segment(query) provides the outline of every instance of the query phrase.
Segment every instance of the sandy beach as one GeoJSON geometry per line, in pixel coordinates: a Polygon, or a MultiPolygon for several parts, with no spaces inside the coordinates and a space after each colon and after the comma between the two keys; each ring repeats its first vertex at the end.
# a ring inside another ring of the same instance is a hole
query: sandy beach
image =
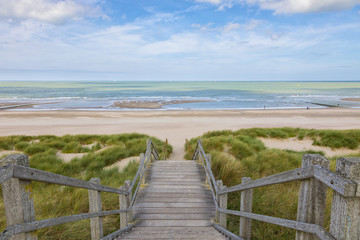
{"type": "Polygon", "coordinates": [[[185,139],[199,136],[208,131],[229,129],[236,130],[241,128],[262,127],[295,127],[321,129],[356,129],[360,128],[360,109],[332,108],[326,109],[304,109],[300,110],[296,109],[278,110],[246,110],[198,111],[163,111],[159,110],[139,111],[30,111],[26,112],[22,111],[0,111],[0,136],[15,135],[39,135],[50,134],[54,135],[75,134],[107,134],[130,133],[134,132],[147,134],[153,136],[163,139],[168,138],[169,142],[174,148],[174,158],[182,157],[185,139]]]}

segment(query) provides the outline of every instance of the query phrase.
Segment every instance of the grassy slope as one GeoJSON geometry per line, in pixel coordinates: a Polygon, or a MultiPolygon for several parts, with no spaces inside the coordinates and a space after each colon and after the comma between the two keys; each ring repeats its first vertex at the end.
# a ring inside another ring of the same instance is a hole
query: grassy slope
{"type": "MultiPolygon", "coordinates": [[[[101,184],[117,188],[121,186],[127,178],[132,180],[138,168],[138,163],[132,162],[121,173],[117,169],[103,170],[104,167],[110,165],[115,162],[127,157],[136,156],[146,151],[146,140],[149,136],[138,134],[122,134],[120,135],[66,135],[62,137],[50,136],[12,136],[0,138],[0,150],[16,150],[24,152],[30,156],[30,167],[80,179],[87,181],[94,177],[101,178],[101,184]],[[65,163],[56,156],[58,151],[65,153],[88,153],[81,158],[75,158],[70,163],[65,163]],[[96,152],[96,151],[105,146],[106,149],[96,152]],[[84,147],[84,145],[94,144],[90,147],[84,147]]],[[[57,217],[88,212],[88,194],[87,190],[41,183],[37,182],[33,182],[33,192],[36,216],[37,220],[47,219],[57,217]]],[[[38,233],[40,239],[90,239],[90,231],[89,220],[60,225],[55,227],[39,230],[38,233]]],[[[109,193],[102,193],[103,210],[109,210],[118,209],[119,205],[119,200],[118,195],[109,193]]],[[[119,228],[119,216],[106,216],[103,221],[104,225],[104,234],[107,234],[119,228]]],[[[5,229],[6,225],[3,202],[1,192],[0,203],[0,229],[5,229]]],[[[158,139],[152,138],[152,140],[157,147],[161,156],[164,143],[158,139]]],[[[172,149],[169,144],[167,150],[167,156],[171,153],[172,149]]]]}
{"type": "MultiPolygon", "coordinates": [[[[254,128],[250,129],[241,129],[237,131],[217,131],[204,134],[201,138],[205,151],[212,154],[212,169],[217,180],[221,178],[227,187],[240,184],[242,177],[250,177],[256,179],[297,168],[301,166],[302,155],[306,153],[315,153],[313,152],[297,152],[266,148],[262,142],[256,137],[285,138],[296,137],[300,139],[307,138],[312,138],[314,145],[327,146],[333,148],[346,148],[355,149],[359,147],[360,141],[360,130],[348,130],[344,131],[326,130],[316,130],[293,128],[277,128],[269,129],[254,128]]],[[[254,189],[253,206],[253,212],[267,215],[296,220],[299,183],[297,182],[288,183],[254,189]]],[[[295,235],[295,231],[269,224],[253,221],[253,239],[293,239],[295,235]]],[[[239,210],[240,200],[240,193],[230,193],[228,201],[228,209],[239,210]]],[[[238,233],[238,217],[230,216],[228,219],[228,226],[231,231],[238,233]]],[[[190,159],[198,138],[194,138],[189,141],[190,147],[186,146],[187,151],[186,158],[190,159]]],[[[327,205],[326,224],[328,224],[330,211],[331,197],[331,190],[328,194],[327,205]]],[[[332,171],[335,167],[335,159],[330,159],[332,171]]],[[[352,156],[359,157],[360,153],[352,156]]]]}

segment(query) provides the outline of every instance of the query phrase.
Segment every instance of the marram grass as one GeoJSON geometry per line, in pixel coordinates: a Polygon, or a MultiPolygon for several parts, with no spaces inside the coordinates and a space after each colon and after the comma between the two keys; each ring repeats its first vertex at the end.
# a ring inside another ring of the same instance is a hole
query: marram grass
{"type": "MultiPolygon", "coordinates": [[[[229,131],[229,130],[209,132],[198,138],[190,139],[189,145],[185,146],[187,159],[191,159],[197,140],[201,137],[205,152],[212,154],[212,170],[215,176],[216,180],[223,180],[224,185],[228,187],[240,184],[242,177],[250,177],[253,179],[257,179],[298,168],[301,167],[302,155],[308,153],[324,153],[311,151],[307,152],[300,152],[266,148],[262,142],[257,137],[270,138],[279,138],[283,139],[292,138],[304,139],[305,138],[313,140],[313,145],[326,146],[334,149],[339,148],[358,149],[360,144],[360,130],[322,130],[291,128],[252,128],[250,129],[241,129],[237,131],[229,131]]],[[[255,213],[289,219],[296,220],[299,188],[299,181],[269,186],[254,189],[253,202],[253,212],[255,213]]],[[[295,230],[290,229],[258,221],[252,221],[252,239],[273,239],[286,240],[295,238],[295,230]]],[[[228,209],[239,210],[240,206],[240,192],[228,194],[228,209]]],[[[239,230],[239,217],[228,215],[228,229],[237,234],[239,230]]],[[[330,189],[327,196],[325,220],[326,227],[329,226],[330,213],[331,207],[332,192],[330,189]]],[[[331,164],[330,168],[334,171],[336,159],[330,158],[331,164]]],[[[356,157],[360,157],[360,150],[359,153],[348,156],[356,157]]]]}
{"type": "MultiPolygon", "coordinates": [[[[89,181],[91,178],[96,177],[101,179],[101,184],[117,188],[123,185],[125,180],[132,180],[138,168],[138,163],[134,162],[130,162],[128,166],[120,172],[115,168],[104,170],[104,167],[108,166],[124,158],[136,156],[146,151],[146,140],[148,136],[134,133],[132,134],[110,135],[67,135],[60,137],[48,135],[44,136],[16,136],[0,137],[0,151],[5,150],[14,150],[22,152],[29,155],[30,159],[30,167],[54,173],[89,181]],[[58,152],[65,153],[86,153],[83,157],[76,158],[67,163],[58,157],[58,152]]],[[[36,220],[46,219],[77,214],[86,213],[89,211],[88,202],[88,191],[84,189],[62,186],[37,182],[32,182],[33,186],[33,192],[36,220]]],[[[90,239],[90,227],[89,220],[82,221],[65,224],[43,229],[37,231],[39,239],[46,239],[50,240],[59,239],[90,239]]],[[[119,208],[119,198],[117,194],[107,193],[102,193],[102,198],[103,210],[114,210],[119,208]]],[[[119,229],[119,215],[112,215],[103,218],[104,232],[105,235],[119,229]]],[[[0,192],[0,232],[6,228],[6,222],[2,194],[0,192]]],[[[155,138],[151,138],[160,155],[163,156],[163,150],[164,142],[155,138]]],[[[172,151],[171,145],[167,145],[166,154],[168,158],[172,151]]]]}

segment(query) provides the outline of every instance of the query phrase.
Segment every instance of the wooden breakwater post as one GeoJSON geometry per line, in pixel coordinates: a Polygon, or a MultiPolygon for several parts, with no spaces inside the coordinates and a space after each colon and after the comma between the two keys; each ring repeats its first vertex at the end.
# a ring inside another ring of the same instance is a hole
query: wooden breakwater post
{"type": "MultiPolygon", "coordinates": [[[[2,183],[2,188],[4,203],[7,226],[30,222],[35,221],[35,215],[31,181],[23,180],[16,178],[11,178],[6,181],[2,183]]],[[[29,167],[29,163],[28,156],[23,154],[14,154],[6,157],[0,160],[0,167],[10,164],[23,166],[25,167],[29,167]]],[[[16,235],[10,238],[13,240],[36,240],[37,238],[36,232],[21,233],[16,235]]]]}

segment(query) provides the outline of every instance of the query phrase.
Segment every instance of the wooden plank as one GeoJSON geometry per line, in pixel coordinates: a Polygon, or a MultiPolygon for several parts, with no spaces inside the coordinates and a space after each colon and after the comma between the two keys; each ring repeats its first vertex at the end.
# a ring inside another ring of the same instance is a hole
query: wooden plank
{"type": "Polygon", "coordinates": [[[138,199],[137,203],[149,203],[153,202],[164,203],[192,203],[196,202],[207,203],[213,204],[213,200],[211,197],[197,198],[174,198],[160,197],[154,198],[148,197],[146,198],[138,199]]]}
{"type": "Polygon", "coordinates": [[[139,220],[139,222],[135,225],[139,226],[166,227],[178,226],[179,227],[185,227],[189,226],[196,227],[200,227],[211,226],[211,222],[208,220],[139,220]]]}
{"type": "Polygon", "coordinates": [[[196,183],[203,182],[200,180],[203,180],[200,175],[199,177],[193,178],[181,179],[183,178],[161,178],[149,177],[148,179],[152,181],[150,182],[155,184],[158,183],[163,183],[163,182],[167,183],[171,183],[178,182],[183,184],[192,183],[196,183]]]}
{"type": "Polygon", "coordinates": [[[201,203],[140,203],[136,204],[136,207],[141,208],[173,208],[171,207],[178,208],[186,208],[209,207],[213,206],[213,204],[207,203],[203,203],[199,202],[201,203]]]}
{"type": "Polygon", "coordinates": [[[159,231],[164,232],[169,232],[177,234],[180,233],[191,233],[198,234],[212,232],[218,232],[212,227],[167,227],[149,227],[137,226],[133,229],[136,229],[136,232],[143,233],[145,232],[150,233],[158,233],[159,231]]]}
{"type": "Polygon", "coordinates": [[[166,188],[168,189],[154,189],[148,190],[147,188],[146,192],[159,193],[190,193],[205,193],[209,190],[190,189],[186,190],[187,189],[172,189],[166,188]]]}
{"type": "Polygon", "coordinates": [[[143,198],[153,198],[157,197],[166,198],[179,198],[183,197],[194,198],[211,197],[211,196],[210,192],[206,191],[204,191],[200,193],[198,191],[194,193],[172,192],[162,192],[161,194],[154,192],[144,192],[140,193],[143,198]]]}
{"type": "Polygon", "coordinates": [[[151,185],[147,187],[147,189],[148,191],[154,189],[180,189],[189,190],[196,189],[203,190],[205,189],[204,186],[200,185],[157,185],[151,184],[151,185]]]}
{"type": "Polygon", "coordinates": [[[141,214],[134,216],[138,219],[149,220],[193,220],[209,220],[213,218],[214,216],[215,215],[211,213],[199,214],[195,214],[191,213],[189,214],[141,214]]]}
{"type": "Polygon", "coordinates": [[[199,208],[185,208],[187,207],[181,208],[140,208],[134,207],[134,210],[133,208],[135,214],[170,214],[189,213],[213,213],[215,212],[215,208],[201,207],[203,208],[197,207],[199,208]]]}
{"type": "Polygon", "coordinates": [[[313,168],[311,165],[310,167],[304,168],[300,168],[285,172],[277,174],[267,177],[255,180],[242,184],[230,187],[224,190],[220,191],[220,194],[228,193],[232,192],[241,191],[253,188],[266,186],[275,184],[284,183],[292,181],[301,180],[307,179],[313,177],[313,168]]]}
{"type": "Polygon", "coordinates": [[[202,233],[190,233],[192,234],[186,233],[178,233],[174,234],[173,232],[164,232],[166,233],[161,232],[144,234],[143,236],[139,234],[136,233],[136,230],[120,238],[123,239],[130,239],[134,240],[137,239],[141,240],[146,239],[163,239],[170,240],[168,239],[175,240],[180,240],[195,239],[197,240],[202,239],[213,240],[226,239],[218,231],[217,234],[215,228],[214,231],[209,231],[202,233]]]}
{"type": "Polygon", "coordinates": [[[118,189],[89,182],[77,179],[56,174],[43,171],[36,169],[19,166],[14,166],[14,173],[12,177],[26,180],[30,180],[42,182],[68,186],[82,188],[92,190],[115,193],[120,194],[128,194],[128,191],[118,189]]]}
{"type": "Polygon", "coordinates": [[[159,185],[165,185],[174,186],[179,185],[196,186],[200,186],[204,187],[203,183],[202,183],[199,181],[189,181],[185,183],[180,181],[173,181],[169,182],[171,181],[163,182],[156,182],[152,181],[151,184],[152,186],[159,185]]]}

